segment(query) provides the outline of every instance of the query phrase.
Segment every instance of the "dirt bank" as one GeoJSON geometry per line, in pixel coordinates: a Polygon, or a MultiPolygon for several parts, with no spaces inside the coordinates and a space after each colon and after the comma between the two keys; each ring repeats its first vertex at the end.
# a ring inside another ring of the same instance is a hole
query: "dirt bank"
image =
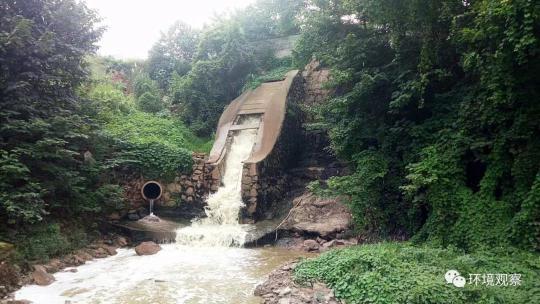
{"type": "Polygon", "coordinates": [[[297,262],[292,262],[284,265],[270,273],[266,281],[256,287],[254,294],[263,298],[263,304],[302,304],[306,303],[337,304],[342,302],[335,298],[332,290],[327,287],[324,283],[316,283],[304,286],[294,282],[293,277],[293,271],[297,262]]]}

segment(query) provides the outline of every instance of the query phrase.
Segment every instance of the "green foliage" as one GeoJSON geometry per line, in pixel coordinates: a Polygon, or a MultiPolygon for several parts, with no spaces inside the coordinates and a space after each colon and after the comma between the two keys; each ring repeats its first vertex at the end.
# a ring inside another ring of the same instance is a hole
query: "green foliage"
{"type": "Polygon", "coordinates": [[[305,1],[295,0],[258,0],[242,11],[232,17],[241,23],[247,37],[250,41],[254,41],[297,34],[299,30],[298,16],[305,5],[305,1]]]}
{"type": "Polygon", "coordinates": [[[45,213],[43,197],[44,191],[37,182],[30,182],[30,171],[19,159],[17,155],[0,149],[0,204],[11,224],[19,221],[33,223],[40,221],[45,213]],[[13,189],[12,185],[20,184],[22,186],[13,189]]]}
{"type": "Polygon", "coordinates": [[[133,109],[134,105],[133,99],[126,95],[122,89],[117,85],[110,82],[100,81],[91,88],[86,91],[88,92],[82,92],[81,95],[87,98],[90,102],[88,106],[88,114],[93,117],[98,117],[105,120],[111,118],[111,116],[129,112],[133,109]]]}
{"type": "Polygon", "coordinates": [[[115,165],[131,168],[149,178],[173,178],[178,172],[190,172],[192,164],[191,151],[208,152],[208,140],[197,138],[179,120],[169,117],[136,111],[126,115],[119,115],[105,125],[105,130],[108,136],[114,139],[118,147],[116,156],[113,161],[115,165]]]}
{"type": "Polygon", "coordinates": [[[472,251],[487,247],[515,245],[530,249],[539,249],[537,224],[540,212],[536,185],[540,167],[540,141],[538,137],[540,105],[537,74],[540,70],[540,42],[537,34],[540,29],[539,5],[529,1],[477,1],[472,3],[446,0],[424,2],[400,1],[349,0],[345,1],[316,1],[303,12],[302,36],[293,54],[295,64],[302,65],[315,56],[332,70],[332,79],[327,85],[335,89],[336,95],[327,103],[313,110],[315,115],[314,125],[327,129],[335,154],[350,162],[355,172],[350,176],[331,179],[325,192],[348,195],[358,227],[369,233],[374,232],[383,237],[393,234],[415,236],[415,240],[446,246],[453,245],[472,251]]]}
{"type": "MultiPolygon", "coordinates": [[[[163,49],[166,44],[166,50],[172,45],[182,53],[178,58],[185,63],[189,62],[190,70],[186,73],[183,69],[172,72],[167,95],[173,105],[177,105],[180,116],[198,136],[208,136],[214,131],[218,120],[225,106],[242,92],[247,81],[253,81],[258,75],[265,74],[276,67],[276,59],[268,52],[255,52],[255,42],[297,33],[299,29],[297,22],[297,16],[304,5],[304,1],[261,0],[245,9],[229,15],[218,16],[214,22],[200,33],[195,33],[185,25],[179,24],[172,27],[167,35],[155,46],[156,50],[163,49]],[[196,52],[193,53],[194,40],[198,42],[196,52]],[[192,41],[188,44],[183,43],[184,39],[192,41]]],[[[176,65],[172,60],[166,59],[168,66],[176,65]]]]}
{"type": "MultiPolygon", "coordinates": [[[[103,165],[101,158],[91,164],[84,161],[83,154],[91,149],[98,138],[95,122],[87,116],[88,102],[78,97],[75,90],[88,78],[84,58],[94,50],[101,31],[94,26],[97,16],[82,3],[69,0],[55,1],[2,1],[0,5],[0,56],[2,60],[0,78],[0,165],[2,169],[0,175],[0,228],[33,224],[47,217],[68,217],[87,212],[97,212],[105,202],[92,200],[95,191],[107,184],[97,176],[103,165]]],[[[109,96],[99,96],[105,100],[110,100],[109,96]]],[[[108,107],[117,106],[109,102],[108,107]]]]}
{"type": "Polygon", "coordinates": [[[252,68],[252,51],[247,45],[240,25],[232,20],[227,20],[215,25],[203,33],[197,52],[196,59],[190,72],[186,76],[176,78],[171,86],[171,99],[173,103],[180,104],[182,108],[181,115],[182,119],[191,126],[198,135],[209,135],[213,131],[218,119],[226,104],[238,95],[245,79],[252,68]]]}
{"type": "Polygon", "coordinates": [[[157,83],[151,79],[148,75],[144,74],[140,74],[135,78],[134,89],[134,94],[136,99],[136,103],[139,110],[149,113],[156,113],[162,111],[165,107],[160,95],[160,92],[157,83]]]}
{"type": "Polygon", "coordinates": [[[534,303],[540,301],[539,293],[540,287],[540,263],[537,255],[514,249],[483,251],[468,255],[454,248],[443,249],[428,247],[417,247],[404,243],[382,243],[329,251],[314,259],[302,261],[295,269],[294,276],[299,283],[318,281],[326,282],[333,289],[336,296],[351,304],[360,303],[534,303]],[[469,274],[521,274],[521,286],[491,286],[468,284],[462,289],[446,283],[444,275],[449,269],[455,269],[469,282],[469,274]]]}
{"type": "Polygon", "coordinates": [[[163,104],[159,97],[147,91],[137,98],[137,104],[140,110],[149,113],[156,113],[164,109],[163,104]]]}
{"type": "Polygon", "coordinates": [[[287,72],[291,70],[291,66],[281,66],[283,67],[278,67],[267,72],[257,76],[251,75],[250,79],[246,83],[244,86],[244,90],[250,89],[254,89],[261,85],[262,83],[266,82],[283,80],[287,72]]]}
{"type": "Polygon", "coordinates": [[[150,51],[147,63],[149,76],[158,83],[160,88],[165,92],[169,89],[170,82],[174,75],[181,76],[185,75],[191,69],[191,63],[195,55],[199,41],[199,31],[192,28],[181,22],[177,22],[169,28],[167,32],[162,34],[161,38],[154,45],[150,51]]]}
{"type": "Polygon", "coordinates": [[[89,236],[86,230],[80,224],[70,223],[61,229],[61,224],[55,223],[41,223],[26,231],[22,230],[17,233],[16,259],[24,261],[44,262],[53,257],[68,253],[89,243],[89,236]]]}

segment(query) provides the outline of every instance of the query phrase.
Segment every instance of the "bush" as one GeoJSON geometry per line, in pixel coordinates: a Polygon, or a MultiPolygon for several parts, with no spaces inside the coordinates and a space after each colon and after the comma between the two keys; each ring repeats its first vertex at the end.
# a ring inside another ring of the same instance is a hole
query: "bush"
{"type": "Polygon", "coordinates": [[[163,103],[159,97],[150,92],[145,92],[137,99],[137,103],[140,110],[149,113],[156,113],[164,109],[163,103]]]}
{"type": "Polygon", "coordinates": [[[116,165],[128,167],[150,178],[172,178],[179,172],[190,172],[192,163],[191,151],[208,152],[211,141],[196,137],[180,120],[170,117],[135,111],[127,115],[120,115],[106,125],[106,132],[109,137],[113,138],[116,143],[117,154],[112,161],[116,165]]]}
{"type": "Polygon", "coordinates": [[[89,241],[86,231],[78,225],[70,224],[68,228],[64,229],[57,223],[43,223],[33,226],[22,233],[22,228],[17,235],[16,258],[20,260],[29,261],[46,261],[53,257],[66,254],[75,249],[86,245],[89,241]]]}
{"type": "Polygon", "coordinates": [[[452,249],[442,249],[430,247],[417,247],[404,243],[382,243],[378,244],[358,246],[327,252],[314,259],[306,260],[300,263],[295,270],[294,277],[299,283],[323,281],[333,288],[336,296],[352,304],[361,303],[540,303],[540,260],[537,255],[515,249],[499,249],[468,254],[452,249]],[[469,274],[521,274],[521,286],[491,286],[466,284],[463,289],[445,283],[444,274],[451,269],[458,270],[468,283],[469,274]]]}
{"type": "Polygon", "coordinates": [[[161,94],[157,83],[153,80],[146,74],[142,74],[137,76],[134,82],[134,94],[136,98],[138,108],[142,111],[150,113],[157,113],[165,108],[164,104],[161,98],[161,94]]]}
{"type": "Polygon", "coordinates": [[[133,100],[129,96],[125,95],[123,90],[117,85],[107,82],[100,82],[92,87],[87,93],[86,97],[91,100],[92,116],[103,117],[101,116],[109,117],[121,113],[128,113],[133,107],[133,100]]]}
{"type": "Polygon", "coordinates": [[[243,90],[254,89],[261,85],[263,82],[278,81],[284,79],[286,73],[293,69],[289,65],[285,66],[281,66],[273,69],[267,72],[257,76],[251,74],[250,77],[244,86],[243,90]]]}

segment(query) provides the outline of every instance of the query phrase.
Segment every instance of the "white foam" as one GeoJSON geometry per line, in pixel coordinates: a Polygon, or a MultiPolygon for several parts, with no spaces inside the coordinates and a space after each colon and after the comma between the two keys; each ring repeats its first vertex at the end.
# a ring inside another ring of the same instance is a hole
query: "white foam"
{"type": "MultiPolygon", "coordinates": [[[[238,131],[233,137],[231,145],[225,160],[225,171],[222,181],[223,185],[213,194],[207,199],[207,206],[205,210],[207,217],[203,219],[195,220],[191,226],[177,230],[177,243],[181,244],[203,246],[240,246],[245,242],[245,238],[250,225],[242,225],[238,223],[240,210],[244,205],[241,195],[241,182],[243,167],[243,161],[247,159],[251,154],[256,139],[257,129],[246,129],[238,131]]],[[[260,117],[250,117],[242,124],[251,125],[259,123],[260,117]]]]}

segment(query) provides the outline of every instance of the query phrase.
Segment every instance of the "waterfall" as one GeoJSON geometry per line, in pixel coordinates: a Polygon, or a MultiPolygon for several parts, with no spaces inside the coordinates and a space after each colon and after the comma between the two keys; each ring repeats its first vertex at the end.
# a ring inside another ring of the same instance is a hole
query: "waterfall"
{"type": "MultiPolygon", "coordinates": [[[[177,231],[177,243],[188,245],[219,246],[241,246],[244,242],[248,229],[252,227],[248,225],[242,225],[238,223],[240,209],[244,206],[241,195],[241,183],[243,163],[250,155],[257,135],[257,129],[244,129],[237,132],[232,138],[232,142],[225,158],[225,170],[222,180],[222,186],[213,194],[207,199],[207,206],[205,210],[207,217],[202,219],[198,219],[193,222],[191,226],[182,228],[177,231]]],[[[259,117],[249,117],[241,124],[250,125],[259,123],[259,117]]]]}
{"type": "Polygon", "coordinates": [[[150,199],[150,203],[149,212],[151,216],[155,215],[153,213],[154,199],[150,199]]]}

